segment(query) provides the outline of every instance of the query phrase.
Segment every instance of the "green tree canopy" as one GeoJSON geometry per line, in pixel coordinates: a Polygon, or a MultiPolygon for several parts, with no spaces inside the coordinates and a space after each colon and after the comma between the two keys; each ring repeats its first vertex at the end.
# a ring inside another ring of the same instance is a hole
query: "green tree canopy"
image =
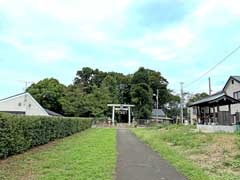
{"type": "Polygon", "coordinates": [[[63,113],[62,103],[61,105],[60,100],[64,95],[64,92],[66,88],[64,84],[59,83],[59,81],[53,78],[49,78],[51,79],[46,79],[42,80],[35,84],[33,84],[26,90],[45,108],[59,113],[63,113]]]}
{"type": "Polygon", "coordinates": [[[66,87],[55,79],[45,79],[29,87],[27,91],[31,93],[42,106],[55,112],[62,113],[67,116],[85,116],[97,117],[106,116],[109,109],[108,110],[107,103],[124,103],[128,104],[133,103],[136,105],[134,112],[137,118],[150,118],[154,102],[157,98],[152,95],[159,90],[159,107],[164,107],[165,104],[173,101],[173,96],[171,91],[167,88],[168,82],[161,74],[160,72],[149,69],[145,69],[144,67],[139,68],[134,74],[125,75],[121,73],[113,72],[104,72],[97,69],[93,69],[89,67],[84,67],[76,73],[73,84],[66,87]]]}
{"type": "Polygon", "coordinates": [[[150,117],[151,116],[152,108],[152,91],[150,87],[145,83],[140,83],[135,85],[134,85],[131,90],[132,103],[135,104],[135,113],[137,118],[140,119],[146,119],[150,117]]]}
{"type": "Polygon", "coordinates": [[[86,106],[90,111],[90,115],[94,117],[103,117],[107,112],[108,108],[107,104],[112,102],[108,88],[101,86],[99,89],[96,85],[95,87],[94,85],[92,93],[87,95],[85,100],[86,106]]]}
{"type": "Polygon", "coordinates": [[[199,93],[195,94],[189,99],[188,104],[191,103],[195,102],[209,96],[207,93],[203,92],[204,93],[199,93]]]}
{"type": "Polygon", "coordinates": [[[63,96],[60,101],[63,108],[64,114],[67,116],[72,116],[79,117],[81,116],[88,117],[90,113],[90,111],[86,105],[86,99],[85,95],[87,95],[83,92],[83,88],[81,86],[71,85],[66,88],[66,89],[63,96]]]}

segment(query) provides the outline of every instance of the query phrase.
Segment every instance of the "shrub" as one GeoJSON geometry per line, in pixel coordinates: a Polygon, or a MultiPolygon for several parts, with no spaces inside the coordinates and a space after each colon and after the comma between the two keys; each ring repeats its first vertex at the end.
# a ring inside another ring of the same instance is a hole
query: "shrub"
{"type": "Polygon", "coordinates": [[[48,142],[56,139],[65,137],[84,130],[91,127],[92,120],[88,118],[78,118],[58,117],[36,116],[21,116],[13,115],[2,113],[0,113],[0,159],[5,158],[11,155],[21,153],[26,150],[36,146],[48,143],[48,142]]]}

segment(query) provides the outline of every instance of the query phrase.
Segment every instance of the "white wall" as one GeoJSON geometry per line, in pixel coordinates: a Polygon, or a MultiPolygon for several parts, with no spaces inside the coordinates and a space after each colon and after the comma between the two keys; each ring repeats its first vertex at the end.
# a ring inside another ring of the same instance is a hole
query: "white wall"
{"type": "MultiPolygon", "coordinates": [[[[234,84],[232,84],[232,80],[234,79],[230,79],[227,84],[224,90],[227,95],[234,98],[234,92],[236,92],[240,91],[240,83],[238,81],[234,80],[234,84]]],[[[240,104],[233,104],[235,105],[231,105],[231,114],[235,114],[236,112],[240,112],[240,104]]],[[[228,108],[226,105],[224,108],[224,106],[219,110],[225,111],[223,110],[228,110],[228,108]]]]}
{"type": "Polygon", "coordinates": [[[202,125],[198,124],[197,127],[198,130],[202,132],[224,132],[233,133],[237,131],[237,130],[236,126],[231,126],[215,125],[202,125]]]}
{"type": "Polygon", "coordinates": [[[48,116],[47,112],[32,98],[30,94],[26,93],[27,94],[23,94],[10,98],[9,98],[5,100],[0,101],[0,111],[8,111],[6,112],[13,111],[18,111],[25,112],[26,115],[37,115],[48,116]]]}

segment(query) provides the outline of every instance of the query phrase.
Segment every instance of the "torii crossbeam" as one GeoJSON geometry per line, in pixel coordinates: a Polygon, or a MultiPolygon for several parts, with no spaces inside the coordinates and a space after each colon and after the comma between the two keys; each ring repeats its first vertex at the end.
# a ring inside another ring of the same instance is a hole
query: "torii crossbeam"
{"type": "Polygon", "coordinates": [[[115,122],[115,110],[129,111],[128,112],[128,124],[131,125],[131,107],[133,107],[136,105],[122,104],[109,104],[106,106],[111,107],[112,107],[112,123],[114,126],[115,122]]]}

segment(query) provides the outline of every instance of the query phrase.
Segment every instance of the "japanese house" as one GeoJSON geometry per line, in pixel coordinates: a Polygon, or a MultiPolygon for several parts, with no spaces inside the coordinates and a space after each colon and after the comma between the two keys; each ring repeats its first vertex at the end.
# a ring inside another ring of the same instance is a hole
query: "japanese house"
{"type": "Polygon", "coordinates": [[[217,93],[200,100],[189,105],[190,111],[191,121],[195,119],[199,129],[202,129],[208,131],[222,131],[233,132],[237,130],[239,126],[240,120],[240,76],[231,76],[228,80],[223,89],[223,90],[217,93]]]}

